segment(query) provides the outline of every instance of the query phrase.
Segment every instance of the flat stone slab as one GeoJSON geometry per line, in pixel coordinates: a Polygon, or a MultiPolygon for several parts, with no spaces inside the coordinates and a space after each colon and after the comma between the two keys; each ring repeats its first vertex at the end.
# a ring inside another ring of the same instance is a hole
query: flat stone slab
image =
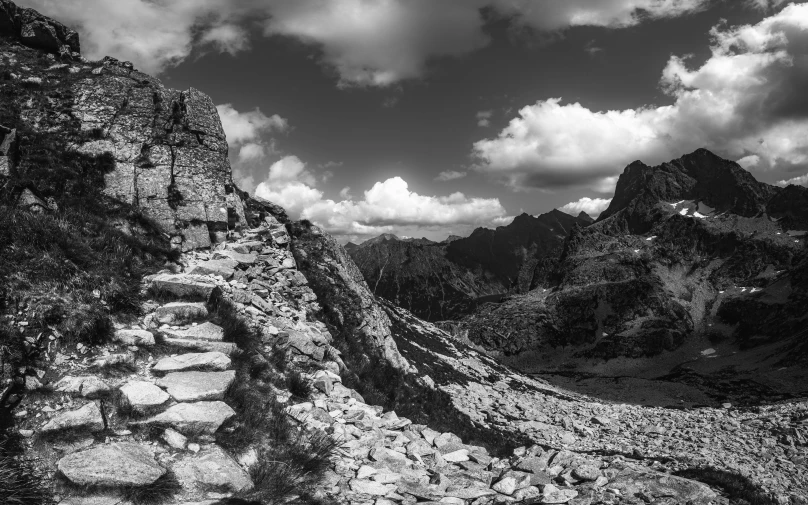
{"type": "Polygon", "coordinates": [[[239,264],[239,262],[233,259],[227,258],[215,259],[201,262],[195,265],[189,270],[188,274],[205,275],[218,275],[222,277],[226,280],[230,279],[235,273],[235,269],[239,264]]]}
{"type": "Polygon", "coordinates": [[[214,434],[222,424],[236,414],[234,410],[225,403],[220,401],[202,401],[193,403],[183,403],[172,406],[165,411],[149,419],[132,424],[151,425],[162,425],[169,426],[185,434],[214,434]]]}
{"type": "Polygon", "coordinates": [[[153,368],[153,371],[163,373],[195,370],[200,371],[220,371],[227,370],[231,364],[231,360],[225,353],[215,352],[193,353],[189,353],[171,357],[161,358],[153,368]]]}
{"type": "Polygon", "coordinates": [[[235,370],[220,372],[178,372],[170,373],[157,381],[157,385],[167,390],[168,394],[177,401],[181,402],[207,400],[222,400],[225,392],[235,378],[235,370]]]}
{"type": "Polygon", "coordinates": [[[169,293],[177,297],[184,298],[201,298],[207,300],[217,287],[208,279],[201,276],[182,274],[159,274],[151,279],[151,286],[156,290],[169,293]]]}
{"type": "Polygon", "coordinates": [[[227,355],[231,355],[236,351],[237,347],[235,343],[229,342],[221,342],[197,340],[192,340],[167,336],[163,338],[165,343],[172,346],[184,349],[208,352],[219,352],[227,355]]]}
{"type": "Polygon", "coordinates": [[[204,303],[194,302],[170,302],[158,308],[155,312],[155,318],[161,324],[166,324],[175,325],[186,324],[198,320],[207,318],[209,314],[207,309],[204,303]]]}
{"type": "Polygon", "coordinates": [[[142,412],[161,405],[168,401],[170,397],[167,393],[157,386],[149,382],[143,381],[131,381],[120,388],[122,394],[131,407],[142,412]]]}
{"type": "Polygon", "coordinates": [[[75,484],[82,485],[115,486],[142,486],[152,484],[166,473],[166,469],[162,467],[155,461],[153,451],[147,446],[131,443],[113,443],[96,446],[87,450],[71,454],[58,461],[57,467],[66,478],[75,484]]]}
{"type": "Polygon", "coordinates": [[[179,338],[199,340],[215,341],[219,342],[223,341],[224,335],[224,329],[216,324],[210,322],[206,322],[199,325],[183,330],[178,330],[166,331],[164,332],[174,337],[179,338]]]}
{"type": "Polygon", "coordinates": [[[155,345],[155,340],[153,334],[148,331],[140,329],[122,329],[114,332],[113,339],[116,343],[126,345],[149,346],[155,345]]]}
{"type": "Polygon", "coordinates": [[[220,447],[215,445],[193,455],[188,455],[173,465],[172,469],[180,483],[186,488],[214,489],[219,492],[237,492],[253,488],[253,483],[250,477],[242,467],[220,447]]]}
{"type": "Polygon", "coordinates": [[[91,432],[96,432],[104,429],[103,417],[99,408],[93,401],[77,409],[69,411],[61,412],[47,422],[41,429],[41,433],[47,433],[64,430],[69,430],[84,429],[91,432]]]}
{"type": "Polygon", "coordinates": [[[257,255],[249,254],[244,254],[231,250],[222,250],[214,252],[214,259],[218,259],[227,258],[237,261],[239,264],[250,265],[254,264],[257,260],[257,255]]]}
{"type": "Polygon", "coordinates": [[[88,398],[96,398],[103,395],[111,390],[110,386],[98,377],[92,376],[65,376],[54,385],[56,391],[88,398]]]}

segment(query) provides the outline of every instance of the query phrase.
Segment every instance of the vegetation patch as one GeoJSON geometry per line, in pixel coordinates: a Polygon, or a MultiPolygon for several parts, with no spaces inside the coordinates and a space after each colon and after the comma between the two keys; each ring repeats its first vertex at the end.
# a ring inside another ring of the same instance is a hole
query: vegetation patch
{"type": "Polygon", "coordinates": [[[55,503],[49,479],[37,468],[36,461],[19,456],[20,452],[14,443],[8,439],[0,440],[0,503],[7,505],[50,505],[55,503]]]}

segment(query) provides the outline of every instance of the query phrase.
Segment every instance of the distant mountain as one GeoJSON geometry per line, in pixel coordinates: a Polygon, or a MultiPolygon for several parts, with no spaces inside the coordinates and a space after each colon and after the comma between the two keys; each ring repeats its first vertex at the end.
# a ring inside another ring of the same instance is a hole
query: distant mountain
{"type": "Polygon", "coordinates": [[[510,292],[525,292],[534,286],[545,282],[548,272],[552,271],[566,237],[576,225],[587,225],[586,221],[555,210],[538,217],[522,214],[507,226],[492,230],[478,227],[468,238],[451,237],[444,242],[438,243],[425,239],[400,240],[394,235],[384,234],[347,249],[374,293],[428,320],[441,320],[459,317],[474,309],[479,302],[510,292]]]}
{"type": "Polygon", "coordinates": [[[524,292],[546,283],[548,274],[552,271],[566,238],[575,226],[588,226],[587,220],[572,216],[558,210],[554,210],[536,217],[524,213],[518,216],[509,225],[492,230],[478,227],[468,238],[453,241],[447,247],[447,258],[452,262],[474,270],[489,272],[509,291],[524,292]]]}
{"type": "Polygon", "coordinates": [[[578,214],[577,218],[590,224],[594,222],[595,221],[590,215],[583,211],[582,211],[578,214]]]}
{"type": "Polygon", "coordinates": [[[808,188],[793,186],[783,189],[757,181],[739,165],[702,149],[654,168],[637,161],[628,166],[620,177],[610,206],[591,226],[575,228],[566,240],[549,287],[511,298],[499,305],[486,304],[462,321],[471,341],[508,356],[523,367],[545,368],[558,365],[550,356],[571,344],[573,351],[563,356],[610,358],[621,356],[643,357],[677,349],[688,342],[704,339],[709,342],[730,340],[743,346],[789,341],[803,350],[787,357],[808,356],[803,320],[808,302],[808,265],[805,241],[808,228],[808,188]]]}

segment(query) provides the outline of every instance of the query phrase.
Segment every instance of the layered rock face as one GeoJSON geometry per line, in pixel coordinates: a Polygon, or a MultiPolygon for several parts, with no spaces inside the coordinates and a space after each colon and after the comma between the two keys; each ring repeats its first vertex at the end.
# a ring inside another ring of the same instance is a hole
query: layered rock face
{"type": "Polygon", "coordinates": [[[104,65],[97,68],[96,77],[81,80],[72,88],[75,95],[74,115],[79,119],[82,131],[96,133],[100,138],[75,146],[79,151],[90,154],[111,152],[116,162],[115,170],[106,176],[106,194],[141,208],[166,231],[180,237],[183,250],[208,247],[213,243],[222,242],[227,229],[244,220],[241,200],[235,193],[227,155],[228,147],[216,109],[210,97],[193,88],[182,92],[165,88],[159,81],[114,60],[105,60],[104,65]]]}
{"type": "Polygon", "coordinates": [[[13,42],[4,46],[3,60],[7,76],[19,97],[15,106],[20,109],[6,111],[0,135],[0,174],[11,174],[16,165],[26,166],[27,158],[14,158],[14,141],[21,128],[47,135],[48,141],[90,157],[111,156],[112,166],[105,175],[104,194],[140,209],[144,216],[156,222],[162,231],[172,236],[172,243],[185,251],[222,242],[227,231],[244,223],[243,207],[234,187],[227,155],[228,145],[211,97],[195,89],[178,91],[167,88],[156,79],[133,69],[131,64],[108,58],[96,63],[86,61],[79,54],[78,35],[59,23],[4,0],[0,4],[0,36],[13,42]],[[51,53],[47,59],[37,51],[30,51],[15,43],[51,53]]]}

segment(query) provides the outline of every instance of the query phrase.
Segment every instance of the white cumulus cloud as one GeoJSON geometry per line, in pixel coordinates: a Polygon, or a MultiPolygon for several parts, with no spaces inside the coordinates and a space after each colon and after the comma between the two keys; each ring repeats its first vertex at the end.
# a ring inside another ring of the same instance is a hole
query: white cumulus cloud
{"type": "Polygon", "coordinates": [[[293,214],[298,214],[309,206],[321,200],[323,195],[321,191],[312,187],[316,182],[315,176],[307,169],[305,164],[296,156],[286,156],[273,164],[269,169],[266,179],[258,185],[255,191],[256,196],[264,198],[280,205],[293,214]]]}
{"type": "Polygon", "coordinates": [[[609,205],[612,199],[595,198],[583,197],[577,201],[568,203],[558,209],[571,215],[577,216],[582,211],[594,218],[597,218],[609,205]]]}
{"type": "Polygon", "coordinates": [[[238,112],[231,104],[227,103],[216,106],[218,111],[229,145],[234,146],[258,139],[263,133],[282,132],[288,129],[288,120],[276,114],[267,116],[257,108],[251,111],[238,112]]]}
{"type": "Polygon", "coordinates": [[[733,27],[717,26],[712,31],[711,57],[699,68],[690,68],[685,58],[671,57],[662,74],[661,85],[674,99],[673,105],[622,110],[594,111],[579,103],[563,103],[562,98],[550,98],[522,108],[519,113],[497,137],[476,142],[472,151],[477,159],[476,169],[499,178],[514,187],[552,188],[582,186],[600,190],[613,186],[612,179],[630,162],[639,159],[651,164],[659,163],[704,146],[726,156],[766,170],[781,164],[796,165],[808,163],[808,101],[804,92],[808,87],[808,4],[793,4],[756,24],[733,27]]]}
{"type": "MultiPolygon", "coordinates": [[[[307,200],[299,216],[311,220],[333,234],[339,236],[367,236],[404,229],[441,229],[447,232],[461,228],[498,225],[509,219],[504,208],[497,199],[478,198],[470,197],[458,192],[445,196],[425,196],[410,190],[407,182],[398,176],[383,181],[377,182],[358,199],[351,198],[347,187],[341,193],[343,200],[318,199],[314,201],[314,193],[302,193],[296,186],[294,195],[277,190],[271,194],[259,188],[258,194],[283,205],[282,201],[289,201],[291,196],[307,200]]],[[[267,189],[272,187],[271,181],[266,181],[267,189]]]]}

